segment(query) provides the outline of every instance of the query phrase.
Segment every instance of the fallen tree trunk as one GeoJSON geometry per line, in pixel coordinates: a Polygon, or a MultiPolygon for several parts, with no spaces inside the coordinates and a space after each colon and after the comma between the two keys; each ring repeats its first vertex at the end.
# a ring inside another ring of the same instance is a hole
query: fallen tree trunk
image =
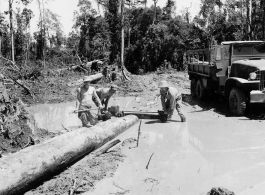
{"type": "Polygon", "coordinates": [[[89,67],[91,67],[94,62],[95,64],[95,62],[101,65],[103,64],[103,61],[100,61],[105,59],[98,59],[96,60],[90,61],[85,64],[84,66],[89,67]]]}
{"type": "Polygon", "coordinates": [[[94,84],[98,82],[100,80],[102,80],[100,79],[104,76],[103,75],[102,73],[98,73],[93,75],[87,76],[92,79],[91,83],[94,84]]]}
{"type": "Polygon", "coordinates": [[[24,83],[23,85],[22,81],[13,79],[14,82],[28,91],[28,93],[33,97],[31,98],[36,99],[34,98],[35,96],[34,92],[30,89],[29,90],[29,86],[28,88],[24,83]]]}
{"type": "Polygon", "coordinates": [[[138,117],[131,115],[126,117],[112,119],[90,128],[81,128],[50,139],[40,144],[28,147],[16,153],[0,158],[0,194],[10,195],[11,194],[20,194],[27,191],[34,185],[49,176],[51,176],[56,172],[83,156],[98,148],[126,130],[138,122],[138,117]]]}
{"type": "MultiPolygon", "coordinates": [[[[102,73],[98,73],[96,74],[87,76],[92,80],[91,83],[94,84],[100,80],[102,80],[100,79],[104,76],[103,75],[102,73]]],[[[83,79],[79,79],[79,80],[70,82],[66,85],[68,86],[74,86],[79,85],[83,83],[83,79]]]]}

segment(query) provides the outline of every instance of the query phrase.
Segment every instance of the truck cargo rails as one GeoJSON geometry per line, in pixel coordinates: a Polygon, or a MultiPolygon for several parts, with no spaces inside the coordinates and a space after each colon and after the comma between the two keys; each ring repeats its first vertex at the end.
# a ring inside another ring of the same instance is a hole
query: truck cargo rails
{"type": "Polygon", "coordinates": [[[198,98],[199,100],[203,100],[211,93],[216,92],[225,97],[228,102],[230,111],[234,115],[244,115],[246,111],[246,104],[265,104],[265,42],[261,41],[232,41],[228,42],[224,42],[220,45],[215,45],[205,49],[191,50],[186,52],[184,61],[187,62],[189,78],[192,82],[190,87],[192,96],[198,98]]]}

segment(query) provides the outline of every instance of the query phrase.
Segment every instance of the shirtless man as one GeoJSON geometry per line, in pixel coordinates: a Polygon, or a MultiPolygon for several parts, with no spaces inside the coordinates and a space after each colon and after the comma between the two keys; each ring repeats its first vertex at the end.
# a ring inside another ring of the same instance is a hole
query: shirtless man
{"type": "MultiPolygon", "coordinates": [[[[91,79],[89,77],[85,76],[83,85],[82,87],[77,89],[77,95],[76,108],[79,110],[84,110],[91,109],[91,108],[93,104],[92,97],[94,97],[98,103],[98,106],[101,110],[103,107],[99,98],[94,87],[90,86],[91,79]]],[[[97,117],[95,114],[88,110],[89,111],[78,112],[78,118],[82,121],[82,125],[85,127],[89,127],[89,123],[93,126],[98,123],[97,117]]]]}
{"type": "MultiPolygon", "coordinates": [[[[102,105],[104,104],[104,110],[106,111],[108,107],[108,104],[109,100],[114,93],[115,95],[116,91],[120,88],[116,85],[111,85],[110,88],[100,88],[96,90],[96,92],[100,100],[102,105]]],[[[95,98],[93,98],[94,103],[98,106],[97,102],[95,98]]]]}

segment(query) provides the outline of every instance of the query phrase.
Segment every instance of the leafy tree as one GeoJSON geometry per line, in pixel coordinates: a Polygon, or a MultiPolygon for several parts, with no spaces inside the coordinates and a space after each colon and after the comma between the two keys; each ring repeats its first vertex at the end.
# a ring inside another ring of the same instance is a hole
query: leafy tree
{"type": "Polygon", "coordinates": [[[92,6],[91,2],[88,0],[79,0],[78,6],[79,8],[79,12],[76,11],[74,14],[75,16],[75,21],[74,28],[80,28],[80,33],[79,50],[78,54],[79,53],[83,56],[88,57],[90,60],[91,58],[91,53],[90,42],[92,38],[90,35],[93,33],[93,29],[91,28],[90,27],[94,25],[95,22],[96,10],[93,9],[92,6]]]}
{"type": "Polygon", "coordinates": [[[3,55],[4,57],[8,57],[7,56],[10,51],[8,50],[10,49],[9,44],[6,44],[9,42],[8,29],[9,28],[8,25],[7,21],[6,21],[4,16],[1,12],[0,15],[0,56],[3,55]]]}
{"type": "Polygon", "coordinates": [[[13,4],[14,2],[18,3],[22,2],[25,5],[27,5],[32,1],[28,0],[18,0],[16,1],[12,0],[8,0],[9,8],[9,10],[4,13],[9,14],[10,27],[11,41],[11,58],[13,62],[15,59],[15,55],[14,38],[14,32],[13,15],[14,13],[13,8],[13,4]]]}
{"type": "Polygon", "coordinates": [[[111,42],[110,51],[110,62],[113,63],[116,58],[117,60],[117,57],[120,51],[121,34],[120,32],[121,28],[120,23],[120,17],[118,12],[119,4],[119,0],[109,0],[106,6],[107,8],[105,15],[106,20],[109,26],[110,36],[110,44],[111,42]]]}
{"type": "Polygon", "coordinates": [[[62,41],[63,35],[62,29],[62,25],[59,19],[59,16],[55,13],[54,13],[50,10],[49,9],[45,9],[45,15],[43,23],[44,21],[45,30],[47,39],[50,41],[50,47],[53,47],[60,46],[62,41]]]}
{"type": "Polygon", "coordinates": [[[171,0],[167,0],[166,6],[163,8],[163,20],[167,20],[171,19],[173,14],[174,14],[176,8],[175,5],[175,1],[171,0]]]}
{"type": "Polygon", "coordinates": [[[24,8],[22,12],[22,17],[24,21],[24,29],[26,41],[26,52],[25,56],[26,62],[27,63],[28,58],[29,60],[29,55],[30,39],[30,22],[31,20],[34,16],[32,10],[28,9],[29,8],[24,8]]]}
{"type": "Polygon", "coordinates": [[[158,0],[153,0],[154,4],[154,11],[153,24],[155,23],[157,15],[155,14],[157,14],[156,11],[157,11],[156,8],[158,7],[156,7],[158,0]]]}
{"type": "Polygon", "coordinates": [[[75,32],[73,31],[69,33],[67,40],[67,48],[73,49],[73,50],[77,51],[80,38],[80,36],[75,32]]]}

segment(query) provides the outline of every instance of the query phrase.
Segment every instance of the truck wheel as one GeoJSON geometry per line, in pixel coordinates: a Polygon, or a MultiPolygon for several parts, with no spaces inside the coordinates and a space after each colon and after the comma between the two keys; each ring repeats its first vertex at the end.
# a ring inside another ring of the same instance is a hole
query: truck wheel
{"type": "Polygon", "coordinates": [[[204,100],[206,98],[207,94],[206,88],[205,88],[200,80],[197,81],[196,90],[196,95],[199,100],[204,100]]]}
{"type": "Polygon", "coordinates": [[[190,92],[192,97],[196,97],[196,81],[197,80],[193,79],[192,78],[190,88],[190,92]]]}
{"type": "Polygon", "coordinates": [[[230,112],[235,115],[240,116],[244,115],[246,110],[246,98],[244,93],[245,92],[240,89],[236,88],[234,88],[230,91],[229,98],[229,104],[230,112]]]}

